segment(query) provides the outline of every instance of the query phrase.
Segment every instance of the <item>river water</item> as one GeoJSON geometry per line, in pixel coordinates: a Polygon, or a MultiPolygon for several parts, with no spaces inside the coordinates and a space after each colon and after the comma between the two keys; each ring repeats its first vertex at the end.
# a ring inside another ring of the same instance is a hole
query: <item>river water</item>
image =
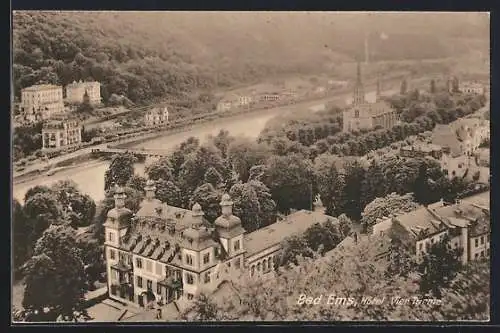
{"type": "MultiPolygon", "coordinates": [[[[224,119],[210,123],[198,125],[181,133],[167,134],[161,137],[149,140],[133,146],[137,148],[143,147],[147,149],[171,149],[173,148],[191,136],[197,137],[203,142],[209,134],[215,135],[222,129],[228,130],[232,135],[245,136],[252,138],[256,138],[269,120],[277,115],[293,111],[299,109],[304,110],[307,108],[317,106],[328,101],[342,99],[347,103],[351,102],[350,93],[335,97],[330,97],[325,99],[312,102],[305,102],[290,106],[279,107],[224,119]]],[[[82,192],[88,194],[96,201],[103,199],[104,195],[104,174],[110,162],[94,162],[89,164],[73,168],[59,172],[51,176],[41,176],[33,180],[13,185],[13,197],[22,202],[25,194],[27,190],[37,185],[50,185],[59,180],[70,180],[74,181],[82,192]]],[[[136,173],[140,175],[144,175],[144,164],[136,164],[136,173]]],[[[373,101],[376,93],[372,91],[367,93],[367,101],[373,101]]]]}

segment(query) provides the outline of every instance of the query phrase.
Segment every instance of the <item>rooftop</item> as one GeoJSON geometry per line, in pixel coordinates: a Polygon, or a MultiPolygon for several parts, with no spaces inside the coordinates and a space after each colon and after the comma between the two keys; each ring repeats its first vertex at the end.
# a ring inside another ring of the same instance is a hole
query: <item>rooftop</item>
{"type": "Polygon", "coordinates": [[[96,85],[100,85],[100,83],[96,81],[81,81],[81,80],[78,82],[74,81],[66,86],[71,88],[83,85],[84,86],[96,85]]]}
{"type": "Polygon", "coordinates": [[[411,151],[414,150],[423,152],[427,152],[429,153],[434,151],[438,151],[442,149],[442,147],[438,145],[434,144],[420,143],[415,143],[415,144],[402,147],[403,150],[411,151]]]}
{"type": "Polygon", "coordinates": [[[268,226],[245,235],[245,248],[249,257],[261,251],[278,244],[285,238],[291,236],[304,233],[308,228],[317,223],[323,223],[329,220],[337,220],[334,218],[319,212],[312,212],[304,210],[300,210],[287,216],[284,220],[275,223],[268,226]]]}
{"type": "Polygon", "coordinates": [[[22,91],[29,91],[31,92],[43,90],[47,90],[62,89],[62,87],[60,86],[49,84],[42,84],[38,85],[35,85],[22,89],[22,91]]]}

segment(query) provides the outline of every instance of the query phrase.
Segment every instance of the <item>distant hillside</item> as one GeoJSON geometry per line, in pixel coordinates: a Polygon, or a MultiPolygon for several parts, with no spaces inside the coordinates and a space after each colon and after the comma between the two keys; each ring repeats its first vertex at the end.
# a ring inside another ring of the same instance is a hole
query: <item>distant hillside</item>
{"type": "Polygon", "coordinates": [[[372,60],[431,59],[447,57],[482,47],[487,55],[489,46],[489,22],[487,17],[472,13],[464,14],[458,19],[452,14],[383,14],[367,18],[365,14],[315,12],[311,13],[266,12],[262,13],[204,12],[17,12],[13,14],[14,85],[16,96],[21,88],[41,82],[66,84],[75,80],[93,78],[103,83],[103,97],[106,102],[112,94],[124,94],[137,103],[163,98],[190,95],[196,91],[209,91],[217,87],[227,87],[254,82],[281,74],[322,72],[346,61],[351,61],[363,55],[365,34],[369,36],[370,56],[372,60]]]}

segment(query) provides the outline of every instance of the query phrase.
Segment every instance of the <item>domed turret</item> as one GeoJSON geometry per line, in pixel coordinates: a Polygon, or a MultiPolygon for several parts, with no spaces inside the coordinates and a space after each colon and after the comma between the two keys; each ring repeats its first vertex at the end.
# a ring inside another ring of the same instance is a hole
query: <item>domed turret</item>
{"type": "Polygon", "coordinates": [[[193,224],[191,224],[195,227],[199,227],[202,226],[204,213],[201,206],[197,203],[195,203],[192,208],[192,210],[191,215],[193,219],[193,224]]]}
{"type": "Polygon", "coordinates": [[[233,202],[227,193],[222,196],[220,204],[222,212],[222,215],[216,219],[215,224],[218,227],[228,229],[239,227],[241,227],[241,221],[239,217],[234,216],[232,212],[233,202]]]}
{"type": "Polygon", "coordinates": [[[115,201],[115,207],[109,211],[107,215],[109,224],[117,227],[121,227],[128,226],[129,222],[133,215],[132,211],[125,207],[125,203],[126,195],[125,191],[122,187],[118,186],[115,189],[114,197],[115,201]]]}

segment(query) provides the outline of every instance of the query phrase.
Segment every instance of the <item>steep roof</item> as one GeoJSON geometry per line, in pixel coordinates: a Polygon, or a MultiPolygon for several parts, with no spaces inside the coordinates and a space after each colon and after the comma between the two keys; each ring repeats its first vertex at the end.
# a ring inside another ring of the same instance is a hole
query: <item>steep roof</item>
{"type": "Polygon", "coordinates": [[[250,233],[244,235],[244,246],[247,252],[247,256],[253,255],[261,251],[278,244],[287,237],[304,233],[308,228],[317,223],[323,223],[329,220],[336,220],[334,218],[319,212],[312,212],[304,210],[300,210],[287,216],[284,220],[275,223],[250,233]]]}

